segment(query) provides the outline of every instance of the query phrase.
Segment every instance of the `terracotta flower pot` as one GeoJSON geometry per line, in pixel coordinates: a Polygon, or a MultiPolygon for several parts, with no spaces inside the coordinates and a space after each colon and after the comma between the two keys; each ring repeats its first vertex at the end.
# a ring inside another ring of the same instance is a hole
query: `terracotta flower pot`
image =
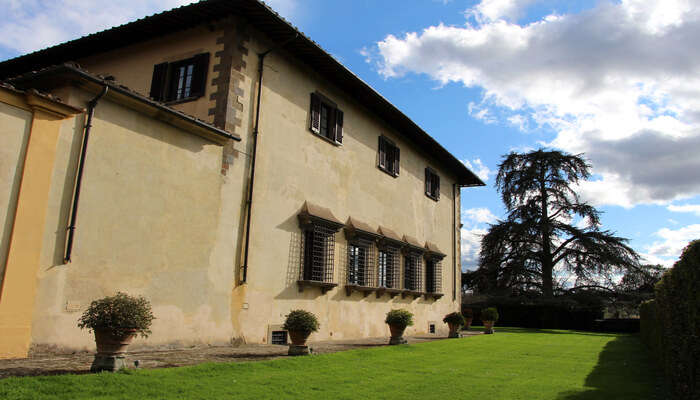
{"type": "Polygon", "coordinates": [[[389,325],[390,331],[391,333],[390,344],[404,344],[408,342],[403,338],[403,334],[406,328],[405,326],[397,325],[389,325]]]}
{"type": "Polygon", "coordinates": [[[94,331],[97,350],[91,369],[92,372],[109,371],[115,371],[126,367],[125,358],[126,349],[136,336],[139,330],[133,329],[128,330],[122,335],[113,335],[109,330],[95,329],[94,331]]]}
{"type": "Polygon", "coordinates": [[[484,332],[487,334],[493,334],[494,332],[493,328],[495,321],[483,321],[485,329],[484,332]]]}
{"type": "Polygon", "coordinates": [[[464,331],[470,329],[473,319],[474,318],[465,317],[464,331]]]}
{"type": "Polygon", "coordinates": [[[307,340],[311,333],[312,332],[300,331],[289,331],[289,336],[291,341],[293,345],[298,346],[305,346],[307,340]]]}
{"type": "Polygon", "coordinates": [[[405,327],[398,325],[389,325],[392,338],[393,337],[402,337],[405,330],[405,327]]]}
{"type": "Polygon", "coordinates": [[[457,338],[459,337],[459,333],[458,333],[460,326],[459,324],[452,323],[448,322],[449,332],[449,338],[457,338]]]}
{"type": "Polygon", "coordinates": [[[97,353],[110,356],[120,355],[125,353],[128,346],[136,336],[138,331],[135,329],[128,330],[124,335],[113,335],[109,330],[95,329],[95,340],[97,348],[97,353]]]}

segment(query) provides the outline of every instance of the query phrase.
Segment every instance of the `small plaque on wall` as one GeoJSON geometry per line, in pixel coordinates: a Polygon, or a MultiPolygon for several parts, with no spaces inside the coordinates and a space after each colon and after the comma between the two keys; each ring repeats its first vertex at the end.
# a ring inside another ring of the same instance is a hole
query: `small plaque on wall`
{"type": "Polygon", "coordinates": [[[65,307],[65,311],[71,313],[78,312],[81,310],[81,306],[79,302],[71,301],[67,301],[65,307]]]}

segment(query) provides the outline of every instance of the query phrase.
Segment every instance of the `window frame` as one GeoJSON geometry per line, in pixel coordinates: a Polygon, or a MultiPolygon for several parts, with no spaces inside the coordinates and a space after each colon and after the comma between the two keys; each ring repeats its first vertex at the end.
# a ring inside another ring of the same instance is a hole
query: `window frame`
{"type": "Polygon", "coordinates": [[[438,294],[442,294],[442,271],[441,258],[433,256],[427,256],[425,260],[425,293],[431,295],[438,294]]]}
{"type": "Polygon", "coordinates": [[[375,287],[373,273],[373,262],[374,257],[373,246],[373,242],[358,238],[348,242],[348,251],[346,267],[346,284],[364,287],[375,287]],[[353,256],[353,249],[357,249],[359,253],[353,256]],[[355,273],[351,275],[351,269],[355,269],[355,273]],[[360,249],[365,255],[359,255],[360,249]],[[354,276],[354,280],[351,280],[351,276],[354,276]],[[355,261],[354,265],[351,264],[355,261]]]}
{"type": "Polygon", "coordinates": [[[206,92],[210,56],[210,52],[197,54],[189,58],[157,64],[154,67],[151,84],[150,97],[155,100],[170,105],[183,103],[193,101],[205,96],[206,92]],[[187,76],[187,67],[192,65],[192,71],[189,92],[188,96],[177,97],[179,75],[176,70],[184,66],[185,68],[185,81],[187,76]]]}
{"type": "Polygon", "coordinates": [[[401,289],[401,254],[400,247],[388,244],[383,244],[378,248],[377,259],[377,287],[388,289],[401,289]],[[382,266],[382,254],[386,255],[382,266]],[[382,272],[382,268],[384,268],[383,274],[382,272]]]}
{"type": "Polygon", "coordinates": [[[439,201],[440,197],[440,177],[435,170],[429,167],[425,167],[425,195],[435,201],[439,201]]]}
{"type": "Polygon", "coordinates": [[[344,114],[337,104],[316,90],[310,94],[309,123],[309,130],[315,135],[328,142],[337,146],[341,146],[343,141],[343,136],[344,114]],[[322,133],[322,112],[324,108],[328,110],[327,122],[328,128],[328,135],[322,133]]]}
{"type": "Polygon", "coordinates": [[[378,152],[377,167],[384,172],[395,178],[399,177],[400,171],[400,149],[394,141],[383,135],[380,135],[378,141],[378,152]]]}
{"type": "Polygon", "coordinates": [[[404,290],[414,292],[421,293],[423,285],[423,264],[423,260],[422,253],[414,251],[406,251],[404,255],[403,282],[404,290]],[[409,262],[414,261],[412,266],[415,270],[411,272],[409,277],[409,262]],[[409,286],[409,282],[414,284],[410,285],[409,286]]]}

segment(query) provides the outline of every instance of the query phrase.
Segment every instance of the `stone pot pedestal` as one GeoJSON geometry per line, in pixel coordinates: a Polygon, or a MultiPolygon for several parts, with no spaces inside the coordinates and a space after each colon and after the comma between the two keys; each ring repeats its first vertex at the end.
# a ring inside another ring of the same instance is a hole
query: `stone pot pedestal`
{"type": "Polygon", "coordinates": [[[493,334],[494,332],[493,326],[495,321],[483,321],[484,325],[484,333],[487,334],[493,334]]]}
{"type": "Polygon", "coordinates": [[[391,345],[407,344],[407,339],[403,338],[403,334],[405,330],[405,327],[402,327],[394,325],[390,325],[391,337],[389,343],[391,345]]]}
{"type": "Polygon", "coordinates": [[[460,325],[451,323],[448,323],[449,329],[449,333],[448,338],[459,338],[459,331],[460,325]]]}
{"type": "Polygon", "coordinates": [[[136,336],[137,330],[131,330],[121,336],[112,335],[108,330],[94,330],[97,349],[94,360],[90,369],[91,372],[99,372],[106,371],[113,372],[126,367],[126,361],[125,357],[127,348],[136,336]]]}
{"type": "Polygon", "coordinates": [[[311,353],[308,345],[298,345],[290,344],[289,346],[288,355],[291,356],[295,356],[310,355],[311,353]]]}

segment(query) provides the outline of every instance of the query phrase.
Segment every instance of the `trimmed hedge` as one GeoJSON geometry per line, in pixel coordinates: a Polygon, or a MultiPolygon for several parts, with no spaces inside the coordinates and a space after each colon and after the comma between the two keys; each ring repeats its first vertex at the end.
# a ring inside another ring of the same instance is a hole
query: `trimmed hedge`
{"type": "Polygon", "coordinates": [[[674,267],[665,273],[655,289],[656,301],[644,302],[640,310],[641,324],[641,338],[649,346],[663,368],[673,391],[678,399],[687,400],[700,400],[700,293],[697,288],[700,283],[700,239],[690,243],[684,250],[679,261],[675,263],[674,267]]]}
{"type": "Polygon", "coordinates": [[[501,298],[492,298],[485,302],[465,304],[462,309],[472,308],[474,316],[473,324],[478,325],[482,323],[481,314],[481,308],[496,307],[499,313],[499,325],[503,326],[542,329],[557,329],[592,330],[596,328],[595,321],[603,318],[603,305],[591,304],[582,305],[570,300],[552,299],[535,299],[501,298]]]}

